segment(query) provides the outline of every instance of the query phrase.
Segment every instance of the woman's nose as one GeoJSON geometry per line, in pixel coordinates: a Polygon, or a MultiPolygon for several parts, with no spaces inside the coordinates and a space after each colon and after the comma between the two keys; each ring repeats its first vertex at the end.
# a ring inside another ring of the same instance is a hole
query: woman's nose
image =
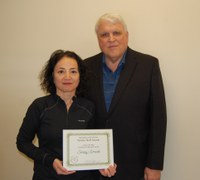
{"type": "Polygon", "coordinates": [[[70,79],[71,77],[70,73],[68,72],[66,72],[64,78],[66,79],[70,79]]]}

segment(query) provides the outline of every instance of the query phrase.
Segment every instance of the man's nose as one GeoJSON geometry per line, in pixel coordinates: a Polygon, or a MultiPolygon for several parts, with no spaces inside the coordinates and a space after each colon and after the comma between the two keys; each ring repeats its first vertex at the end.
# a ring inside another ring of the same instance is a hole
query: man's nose
{"type": "Polygon", "coordinates": [[[108,39],[110,41],[114,41],[115,40],[115,36],[111,33],[110,32],[108,39]]]}

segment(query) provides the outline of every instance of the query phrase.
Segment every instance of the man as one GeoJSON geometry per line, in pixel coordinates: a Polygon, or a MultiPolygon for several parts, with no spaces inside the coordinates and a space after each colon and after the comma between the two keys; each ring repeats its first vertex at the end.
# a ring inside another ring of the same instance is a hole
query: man
{"type": "MultiPolygon", "coordinates": [[[[102,52],[92,57],[86,59],[84,62],[89,71],[87,85],[87,97],[95,103],[96,107],[96,128],[113,128],[114,154],[114,159],[117,166],[117,173],[111,178],[114,180],[160,180],[161,172],[163,168],[164,150],[166,131],[166,109],[163,85],[158,60],[154,57],[137,52],[128,47],[128,33],[126,25],[122,18],[118,15],[114,14],[105,14],[99,18],[95,28],[100,48],[102,52]]],[[[101,177],[101,179],[106,179],[106,177],[101,177]]]]}

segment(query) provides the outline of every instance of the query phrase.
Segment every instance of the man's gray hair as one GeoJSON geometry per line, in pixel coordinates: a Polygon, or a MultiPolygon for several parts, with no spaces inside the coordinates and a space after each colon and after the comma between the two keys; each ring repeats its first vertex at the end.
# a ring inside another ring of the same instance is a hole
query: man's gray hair
{"type": "Polygon", "coordinates": [[[127,26],[125,22],[122,17],[118,14],[114,13],[107,13],[103,15],[97,20],[95,27],[95,31],[97,34],[100,25],[102,21],[107,21],[113,24],[118,23],[122,24],[122,27],[123,25],[125,31],[127,31],[127,26]]]}

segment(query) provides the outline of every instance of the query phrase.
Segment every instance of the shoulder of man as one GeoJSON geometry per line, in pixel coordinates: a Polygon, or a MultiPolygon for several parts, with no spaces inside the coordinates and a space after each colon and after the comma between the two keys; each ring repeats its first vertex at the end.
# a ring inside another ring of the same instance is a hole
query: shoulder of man
{"type": "Polygon", "coordinates": [[[134,58],[132,57],[139,59],[137,60],[146,61],[150,61],[148,60],[153,61],[157,61],[159,60],[155,57],[151,55],[140,52],[132,49],[128,47],[127,51],[126,58],[131,58],[129,57],[134,58]]]}
{"type": "Polygon", "coordinates": [[[128,47],[127,51],[127,55],[129,55],[133,56],[146,58],[153,59],[157,59],[157,58],[149,54],[134,50],[128,47]]]}
{"type": "Polygon", "coordinates": [[[103,52],[99,53],[93,56],[89,57],[85,59],[84,58],[84,62],[83,60],[84,64],[88,64],[98,60],[101,60],[102,59],[103,53],[101,53],[103,52]]]}

